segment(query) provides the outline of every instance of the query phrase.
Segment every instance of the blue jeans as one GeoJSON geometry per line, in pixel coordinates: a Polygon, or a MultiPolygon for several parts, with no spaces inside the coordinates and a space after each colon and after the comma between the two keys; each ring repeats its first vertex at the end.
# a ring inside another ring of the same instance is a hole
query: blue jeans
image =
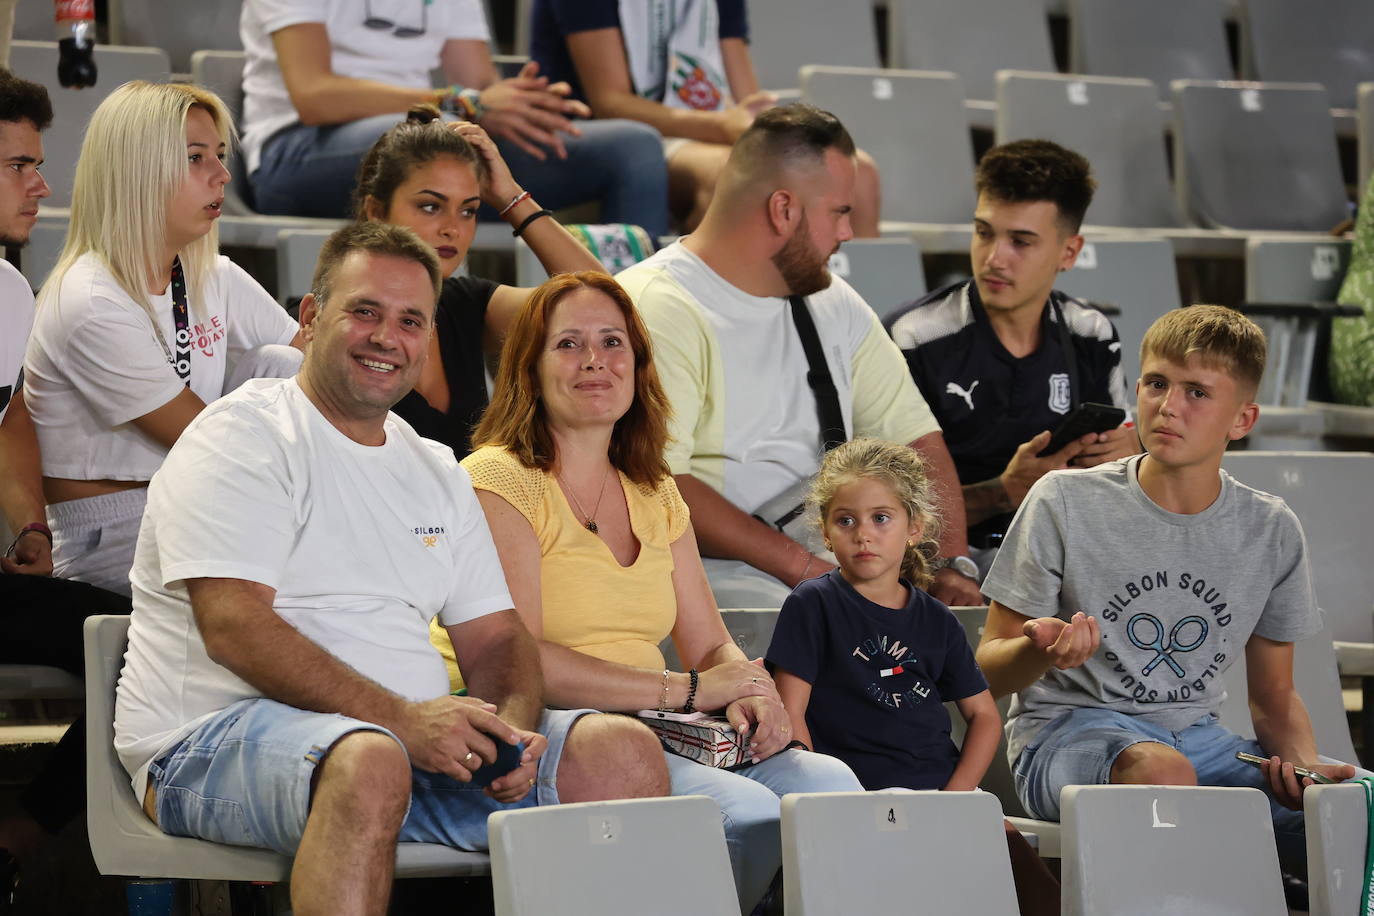
{"type": "MultiPolygon", "coordinates": [[[[267,699],[244,699],[220,711],[149,766],[149,783],[155,787],[158,822],[163,832],[228,844],[266,848],[293,856],[304,831],[309,810],[311,776],[333,745],[351,732],[372,731],[397,737],[381,726],[339,715],[309,712],[267,699]]],[[[486,819],[491,812],[559,803],[555,778],[567,736],[575,721],[592,710],[545,711],[537,729],[548,739],[548,747],[539,761],[536,787],[519,802],[506,805],[487,797],[479,787],[413,768],[411,804],[398,841],[436,843],[467,850],[487,849],[486,819]]]]}
{"type": "Polygon", "coordinates": [[[742,912],[748,914],[766,892],[782,861],[779,824],[781,795],[794,792],[839,792],[862,791],[862,786],[847,765],[833,757],[795,749],[781,752],[760,763],[731,771],[710,767],[671,753],[665,753],[673,795],[707,795],[716,801],[722,811],[726,841],[742,912]]]}
{"type": "MultiPolygon", "coordinates": [[[[1078,708],[1065,713],[1047,723],[1014,763],[1013,774],[1017,795],[1034,818],[1060,820],[1060,792],[1067,785],[1096,785],[1109,783],[1111,769],[1118,755],[1133,744],[1155,742],[1182,752],[1195,769],[1199,786],[1257,787],[1268,794],[1280,860],[1288,868],[1305,874],[1304,813],[1280,806],[1269,793],[1260,770],[1235,758],[1238,751],[1267,757],[1255,740],[1242,737],[1223,727],[1216,716],[1209,713],[1177,733],[1132,716],[1101,708],[1078,708]]],[[[1323,762],[1339,762],[1323,757],[1323,762]]],[[[1357,776],[1368,775],[1357,769],[1357,776]]]]}
{"type": "MultiPolygon", "coordinates": [[[[656,239],[668,232],[667,175],[659,134],[647,125],[625,120],[592,120],[578,122],[582,137],[563,137],[569,158],[560,161],[551,154],[541,162],[505,139],[496,142],[516,181],[543,207],[555,210],[591,201],[601,203],[601,222],[639,224],[656,239]]],[[[403,115],[386,114],[337,125],[321,126],[296,125],[274,136],[264,148],[260,165],[251,178],[253,206],[259,213],[345,219],[352,215],[352,196],[361,159],[380,136],[403,119],[403,115]]],[[[495,213],[484,207],[485,217],[495,219],[495,213]]]]}

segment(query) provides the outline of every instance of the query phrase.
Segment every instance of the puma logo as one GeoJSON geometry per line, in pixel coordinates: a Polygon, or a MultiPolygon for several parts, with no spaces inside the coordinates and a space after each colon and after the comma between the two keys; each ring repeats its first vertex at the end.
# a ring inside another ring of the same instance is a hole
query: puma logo
{"type": "Polygon", "coordinates": [[[968,389],[963,388],[955,382],[948,382],[946,388],[946,393],[960,396],[967,404],[970,411],[974,410],[974,405],[972,397],[973,391],[979,383],[979,380],[974,380],[968,389]]]}

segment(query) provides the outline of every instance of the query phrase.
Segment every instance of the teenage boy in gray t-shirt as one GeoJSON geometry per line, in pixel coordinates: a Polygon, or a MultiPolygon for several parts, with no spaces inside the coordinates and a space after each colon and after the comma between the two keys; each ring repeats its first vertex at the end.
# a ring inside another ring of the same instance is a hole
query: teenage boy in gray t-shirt
{"type": "Polygon", "coordinates": [[[982,589],[992,602],[977,657],[995,696],[1015,692],[1006,730],[1020,800],[1036,816],[1058,820],[1060,790],[1067,785],[1122,783],[1264,787],[1271,795],[1280,850],[1286,860],[1302,862],[1301,792],[1312,780],[1295,777],[1294,763],[1340,780],[1354,776],[1354,767],[1320,762],[1307,711],[1292,681],[1293,642],[1320,630],[1301,525],[1282,499],[1239,484],[1220,468],[1226,445],[1251,431],[1260,410],[1253,400],[1266,358],[1261,329],[1236,311],[1215,306],[1195,306],[1166,313],[1144,335],[1137,392],[1138,422],[1146,453],[1089,469],[1054,472],[1035,484],[1018,513],[982,589]],[[1243,650],[1247,663],[1250,704],[1258,741],[1242,738],[1219,725],[1216,713],[1224,696],[1222,676],[1243,650]],[[1237,750],[1271,758],[1261,771],[1235,760],[1237,750]]]}

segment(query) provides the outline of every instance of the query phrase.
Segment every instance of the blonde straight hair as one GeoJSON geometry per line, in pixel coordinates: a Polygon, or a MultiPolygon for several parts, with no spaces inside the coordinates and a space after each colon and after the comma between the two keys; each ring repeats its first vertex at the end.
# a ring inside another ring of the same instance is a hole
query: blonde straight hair
{"type": "MultiPolygon", "coordinates": [[[[133,81],[118,87],[94,111],[84,137],[74,179],[69,229],[64,247],[39,296],[39,307],[57,295],[64,275],[77,259],[90,252],[98,256],[124,291],[156,321],[149,296],[149,281],[166,271],[163,259],[168,208],[187,177],[186,124],[188,110],[196,106],[208,112],[225,146],[232,147],[235,134],[230,114],[218,95],[200,87],[186,84],[133,81]]],[[[218,227],[213,225],[208,233],[179,251],[191,306],[200,321],[206,317],[200,291],[218,253],[218,227]]]]}

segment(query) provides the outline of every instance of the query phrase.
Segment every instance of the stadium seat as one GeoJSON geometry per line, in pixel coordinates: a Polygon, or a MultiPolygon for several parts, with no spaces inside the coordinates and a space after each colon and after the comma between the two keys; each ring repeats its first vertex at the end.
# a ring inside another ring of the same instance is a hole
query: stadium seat
{"type": "Polygon", "coordinates": [[[277,235],[277,263],[278,301],[286,306],[293,300],[303,298],[310,290],[319,253],[325,241],[334,230],[323,228],[319,229],[285,229],[277,235]]]}
{"type": "Polygon", "coordinates": [[[995,142],[999,144],[1022,139],[1049,139],[1083,155],[1090,161],[1098,186],[1086,218],[1089,225],[1117,227],[1177,227],[1182,225],[1170,186],[1164,125],[1155,86],[1146,79],[1068,76],[1003,70],[997,74],[995,142]]]}
{"type": "Polygon", "coordinates": [[[881,319],[903,304],[924,295],[927,288],[919,246],[909,239],[899,238],[855,239],[845,242],[839,251],[831,256],[829,266],[831,271],[848,282],[881,319]]]}
{"type": "Polygon", "coordinates": [[[1073,269],[1059,274],[1054,286],[1064,292],[1097,305],[1115,305],[1120,313],[1110,316],[1121,340],[1121,366],[1133,402],[1134,383],[1139,375],[1139,348],[1145,332],[1155,319],[1181,304],[1174,251],[1168,242],[1158,238],[1137,238],[1125,239],[1093,238],[1087,241],[1073,269]]]}
{"type": "Polygon", "coordinates": [[[1300,4],[1287,0],[1244,0],[1240,7],[1240,65],[1242,78],[1270,82],[1316,82],[1325,85],[1332,107],[1352,110],[1356,104],[1356,86],[1363,81],[1374,80],[1374,18],[1367,0],[1312,0],[1300,4]]]}
{"type": "Polygon", "coordinates": [[[88,122],[96,107],[115,89],[127,81],[140,79],[165,83],[171,73],[167,53],[159,48],[147,47],[138,48],[97,45],[94,53],[99,75],[97,86],[79,91],[62,88],[57,80],[58,47],[56,42],[14,41],[11,50],[11,69],[15,74],[43,85],[49,91],[54,113],[53,123],[43,135],[45,158],[43,171],[53,193],[42,204],[44,210],[70,207],[76,165],[88,122]]]}
{"type": "Polygon", "coordinates": [[[811,65],[876,68],[880,66],[875,21],[871,0],[749,0],[748,11],[751,24],[750,53],[760,88],[772,90],[796,89],[799,84],[799,67],[811,65]]]}
{"type": "MultiPolygon", "coordinates": [[[[763,657],[769,648],[779,611],[775,608],[738,608],[734,609],[721,609],[720,613],[732,640],[751,659],[763,657]]],[[[690,666],[683,665],[677,654],[672,640],[669,636],[659,645],[665,656],[665,664],[673,670],[682,671],[690,666]]]]}
{"type": "Polygon", "coordinates": [[[494,899],[496,916],[637,916],[649,912],[663,916],[696,916],[700,914],[740,914],[718,805],[705,795],[629,800],[563,805],[493,813],[488,819],[494,899]]]}
{"type": "Polygon", "coordinates": [[[1073,74],[1143,78],[1152,81],[1159,99],[1169,102],[1169,85],[1174,79],[1228,80],[1234,77],[1227,45],[1224,9],[1219,3],[1190,0],[1154,0],[1148,4],[1133,0],[1070,0],[1069,72],[1073,74]]]}
{"type": "Polygon", "coordinates": [[[1368,806],[1363,785],[1354,784],[1309,787],[1303,794],[1307,848],[1310,914],[1314,916],[1346,916],[1360,911],[1368,838],[1368,806]]]}
{"type": "Polygon", "coordinates": [[[802,69],[801,87],[803,99],[840,116],[857,144],[873,156],[881,172],[883,231],[910,234],[926,253],[967,252],[975,201],[973,182],[974,155],[960,80],[955,74],[897,70],[808,66],[802,69]]]}
{"type": "Polygon", "coordinates": [[[243,0],[216,0],[212,3],[168,3],[163,0],[110,0],[108,13],[111,44],[159,47],[167,52],[173,72],[183,74],[191,72],[191,55],[198,50],[242,50],[238,23],[243,0]]]}
{"type": "Polygon", "coordinates": [[[1316,84],[1294,85],[1215,83],[1179,80],[1172,83],[1175,184],[1181,210],[1199,226],[1252,230],[1327,231],[1347,218],[1348,208],[1326,91],[1316,84]]]}
{"type": "MultiPolygon", "coordinates": [[[[282,882],[289,878],[292,859],[268,850],[219,844],[165,834],[148,819],[132,791],[129,777],[113,749],[113,723],[116,685],[127,644],[129,616],[99,615],[88,618],[84,625],[86,675],[87,741],[87,813],[90,847],[97,869],[104,875],[267,882],[282,882]]],[[[485,875],[490,871],[488,855],[436,845],[407,843],[398,845],[396,877],[426,877],[485,875]]]]}
{"type": "Polygon", "coordinates": [[[785,907],[788,916],[831,916],[837,914],[915,912],[988,916],[1015,916],[1018,908],[1000,807],[996,798],[983,792],[900,791],[787,794],[780,803],[785,907]]]}
{"type": "Polygon", "coordinates": [[[85,696],[85,690],[81,679],[59,668],[41,665],[15,664],[0,664],[0,700],[80,699],[85,696]]]}
{"type": "Polygon", "coordinates": [[[1288,916],[1267,796],[1257,789],[1235,788],[1138,786],[1068,786],[1063,791],[1063,913],[1067,916],[1159,916],[1163,914],[1232,914],[1250,916],[1288,916]]]}
{"type": "Polygon", "coordinates": [[[1266,238],[1252,238],[1246,244],[1245,301],[1271,303],[1335,302],[1351,259],[1351,243],[1349,239],[1330,238],[1325,240],[1266,238]]]}
{"type": "Polygon", "coordinates": [[[1055,73],[1048,21],[1042,4],[1001,0],[893,0],[889,4],[889,50],[892,66],[915,70],[950,71],[959,75],[967,99],[990,100],[994,98],[994,75],[997,70],[1008,69],[1055,73]]]}

